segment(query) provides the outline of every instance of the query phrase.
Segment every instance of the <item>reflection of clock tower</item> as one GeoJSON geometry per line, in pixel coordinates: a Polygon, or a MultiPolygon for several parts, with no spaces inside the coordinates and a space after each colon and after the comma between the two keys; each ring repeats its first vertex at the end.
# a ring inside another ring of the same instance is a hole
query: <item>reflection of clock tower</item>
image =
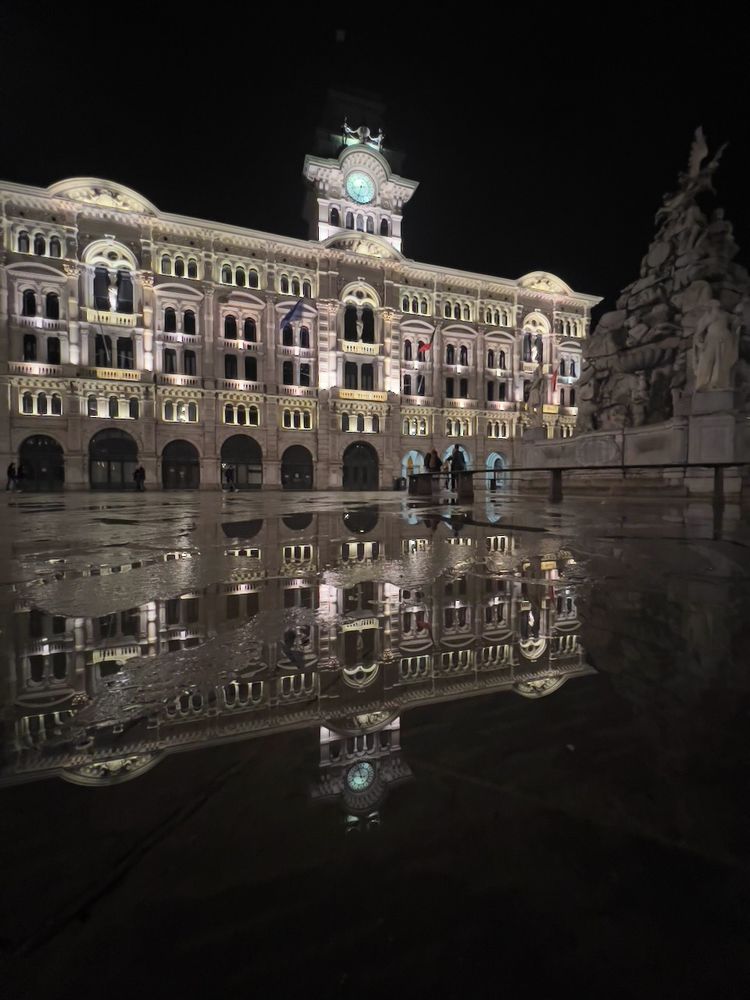
{"type": "Polygon", "coordinates": [[[335,158],[307,155],[302,173],[312,186],[312,196],[307,207],[311,238],[323,241],[348,230],[373,235],[386,240],[400,252],[402,248],[401,224],[403,207],[417,189],[418,183],[394,174],[384,152],[382,131],[374,136],[366,125],[352,130],[345,121],[340,136],[330,136],[331,146],[340,150],[335,158]]]}

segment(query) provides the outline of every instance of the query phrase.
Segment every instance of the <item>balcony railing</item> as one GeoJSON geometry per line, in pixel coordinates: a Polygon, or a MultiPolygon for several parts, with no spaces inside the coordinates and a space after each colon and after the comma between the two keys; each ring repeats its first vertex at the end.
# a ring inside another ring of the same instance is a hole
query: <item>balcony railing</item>
{"type": "Polygon", "coordinates": [[[459,409],[476,407],[480,401],[475,398],[449,397],[445,397],[442,404],[446,407],[459,408],[459,409]]]}
{"type": "Polygon", "coordinates": [[[126,313],[114,312],[107,310],[100,310],[84,307],[82,313],[85,319],[89,322],[105,325],[124,327],[136,327],[138,318],[136,313],[126,313]]]}
{"type": "Polygon", "coordinates": [[[54,319],[38,316],[19,316],[17,319],[19,325],[30,328],[52,331],[63,331],[67,329],[67,322],[62,319],[54,319]]]}
{"type": "Polygon", "coordinates": [[[577,416],[577,406],[559,406],[559,413],[562,415],[577,416]]]}
{"type": "Polygon", "coordinates": [[[184,386],[200,387],[202,383],[202,379],[198,376],[174,373],[157,373],[157,384],[184,386]]]}
{"type": "Polygon", "coordinates": [[[303,397],[316,397],[318,390],[314,387],[306,387],[294,385],[281,385],[277,387],[280,395],[303,397]]]}
{"type": "Polygon", "coordinates": [[[265,388],[263,384],[256,381],[252,381],[233,379],[219,379],[220,388],[238,391],[243,391],[259,393],[264,392],[265,388]]]}
{"type": "Polygon", "coordinates": [[[413,395],[401,395],[401,402],[402,406],[431,406],[433,402],[433,396],[413,395]]]}
{"type": "Polygon", "coordinates": [[[193,344],[200,343],[200,337],[196,334],[188,334],[180,331],[174,332],[168,332],[158,329],[157,332],[158,337],[164,342],[181,344],[182,343],[193,344]]]}
{"type": "Polygon", "coordinates": [[[137,382],[141,380],[141,375],[139,371],[126,369],[95,367],[79,368],[79,376],[89,378],[93,378],[105,380],[112,380],[137,382]]]}
{"type": "Polygon", "coordinates": [[[315,352],[313,348],[305,348],[294,345],[292,346],[288,346],[280,345],[278,349],[280,354],[287,356],[293,356],[306,358],[314,356],[315,352]]]}
{"type": "Polygon", "coordinates": [[[225,346],[231,350],[235,350],[251,352],[257,352],[263,349],[263,345],[255,341],[247,341],[239,338],[235,339],[220,337],[217,341],[219,348],[225,346]]]}
{"type": "Polygon", "coordinates": [[[383,391],[365,390],[339,389],[338,394],[340,399],[371,401],[383,402],[387,401],[387,393],[383,391]]]}
{"type": "Polygon", "coordinates": [[[9,362],[8,366],[10,374],[25,375],[54,376],[62,376],[62,366],[58,365],[33,362],[9,362]]]}
{"type": "Polygon", "coordinates": [[[497,410],[516,410],[516,404],[514,401],[502,400],[495,400],[493,401],[486,401],[484,405],[486,409],[497,410]]]}
{"type": "Polygon", "coordinates": [[[377,356],[380,352],[380,345],[353,341],[341,340],[341,350],[345,352],[362,355],[377,356]]]}

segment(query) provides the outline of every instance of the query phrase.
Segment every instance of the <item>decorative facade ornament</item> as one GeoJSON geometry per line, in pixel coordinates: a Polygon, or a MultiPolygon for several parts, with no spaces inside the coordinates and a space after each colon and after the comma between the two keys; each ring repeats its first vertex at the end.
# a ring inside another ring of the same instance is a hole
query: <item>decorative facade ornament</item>
{"type": "Polygon", "coordinates": [[[377,136],[373,136],[367,126],[361,126],[356,129],[351,129],[345,118],[342,128],[342,137],[345,145],[349,145],[360,144],[369,146],[379,151],[382,147],[385,136],[381,129],[378,130],[377,136]]]}
{"type": "Polygon", "coordinates": [[[80,274],[81,268],[79,264],[66,261],[63,261],[63,267],[64,271],[68,276],[73,277],[78,277],[80,274]]]}
{"type": "Polygon", "coordinates": [[[123,212],[133,212],[151,214],[145,205],[133,198],[115,189],[96,186],[76,188],[65,192],[65,194],[70,199],[104,208],[111,208],[123,212]]]}

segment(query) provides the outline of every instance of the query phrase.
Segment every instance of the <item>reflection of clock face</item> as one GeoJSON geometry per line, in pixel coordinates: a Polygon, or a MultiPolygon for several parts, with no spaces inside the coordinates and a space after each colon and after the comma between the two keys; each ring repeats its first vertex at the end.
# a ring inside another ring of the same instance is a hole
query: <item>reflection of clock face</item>
{"type": "Polygon", "coordinates": [[[366,790],[373,782],[375,775],[375,771],[373,765],[368,762],[359,762],[351,767],[346,775],[346,780],[349,787],[352,791],[360,792],[366,790]]]}
{"type": "Polygon", "coordinates": [[[375,192],[375,186],[373,180],[366,174],[360,171],[355,170],[350,173],[346,180],[346,190],[350,197],[359,203],[366,204],[373,200],[375,192]]]}

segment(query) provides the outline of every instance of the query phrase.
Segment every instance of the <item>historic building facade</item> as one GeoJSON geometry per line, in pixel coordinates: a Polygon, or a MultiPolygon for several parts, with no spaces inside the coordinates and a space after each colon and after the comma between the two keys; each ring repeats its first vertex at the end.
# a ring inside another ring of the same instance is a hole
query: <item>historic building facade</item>
{"type": "Polygon", "coordinates": [[[445,456],[458,442],[472,468],[499,469],[510,463],[526,426],[543,424],[549,437],[573,434],[582,344],[597,297],[573,292],[559,277],[540,271],[512,280],[417,263],[402,252],[402,214],[418,184],[393,173],[379,136],[345,127],[336,157],[307,156],[303,168],[309,187],[310,240],[293,239],[161,212],[138,193],[108,181],[80,177],[43,188],[0,183],[2,235],[0,278],[0,369],[3,381],[1,451],[23,469],[23,489],[133,489],[135,468],[144,467],[147,487],[214,489],[227,484],[227,470],[239,488],[390,489],[395,478],[422,467],[423,456],[434,447],[445,456]]]}

